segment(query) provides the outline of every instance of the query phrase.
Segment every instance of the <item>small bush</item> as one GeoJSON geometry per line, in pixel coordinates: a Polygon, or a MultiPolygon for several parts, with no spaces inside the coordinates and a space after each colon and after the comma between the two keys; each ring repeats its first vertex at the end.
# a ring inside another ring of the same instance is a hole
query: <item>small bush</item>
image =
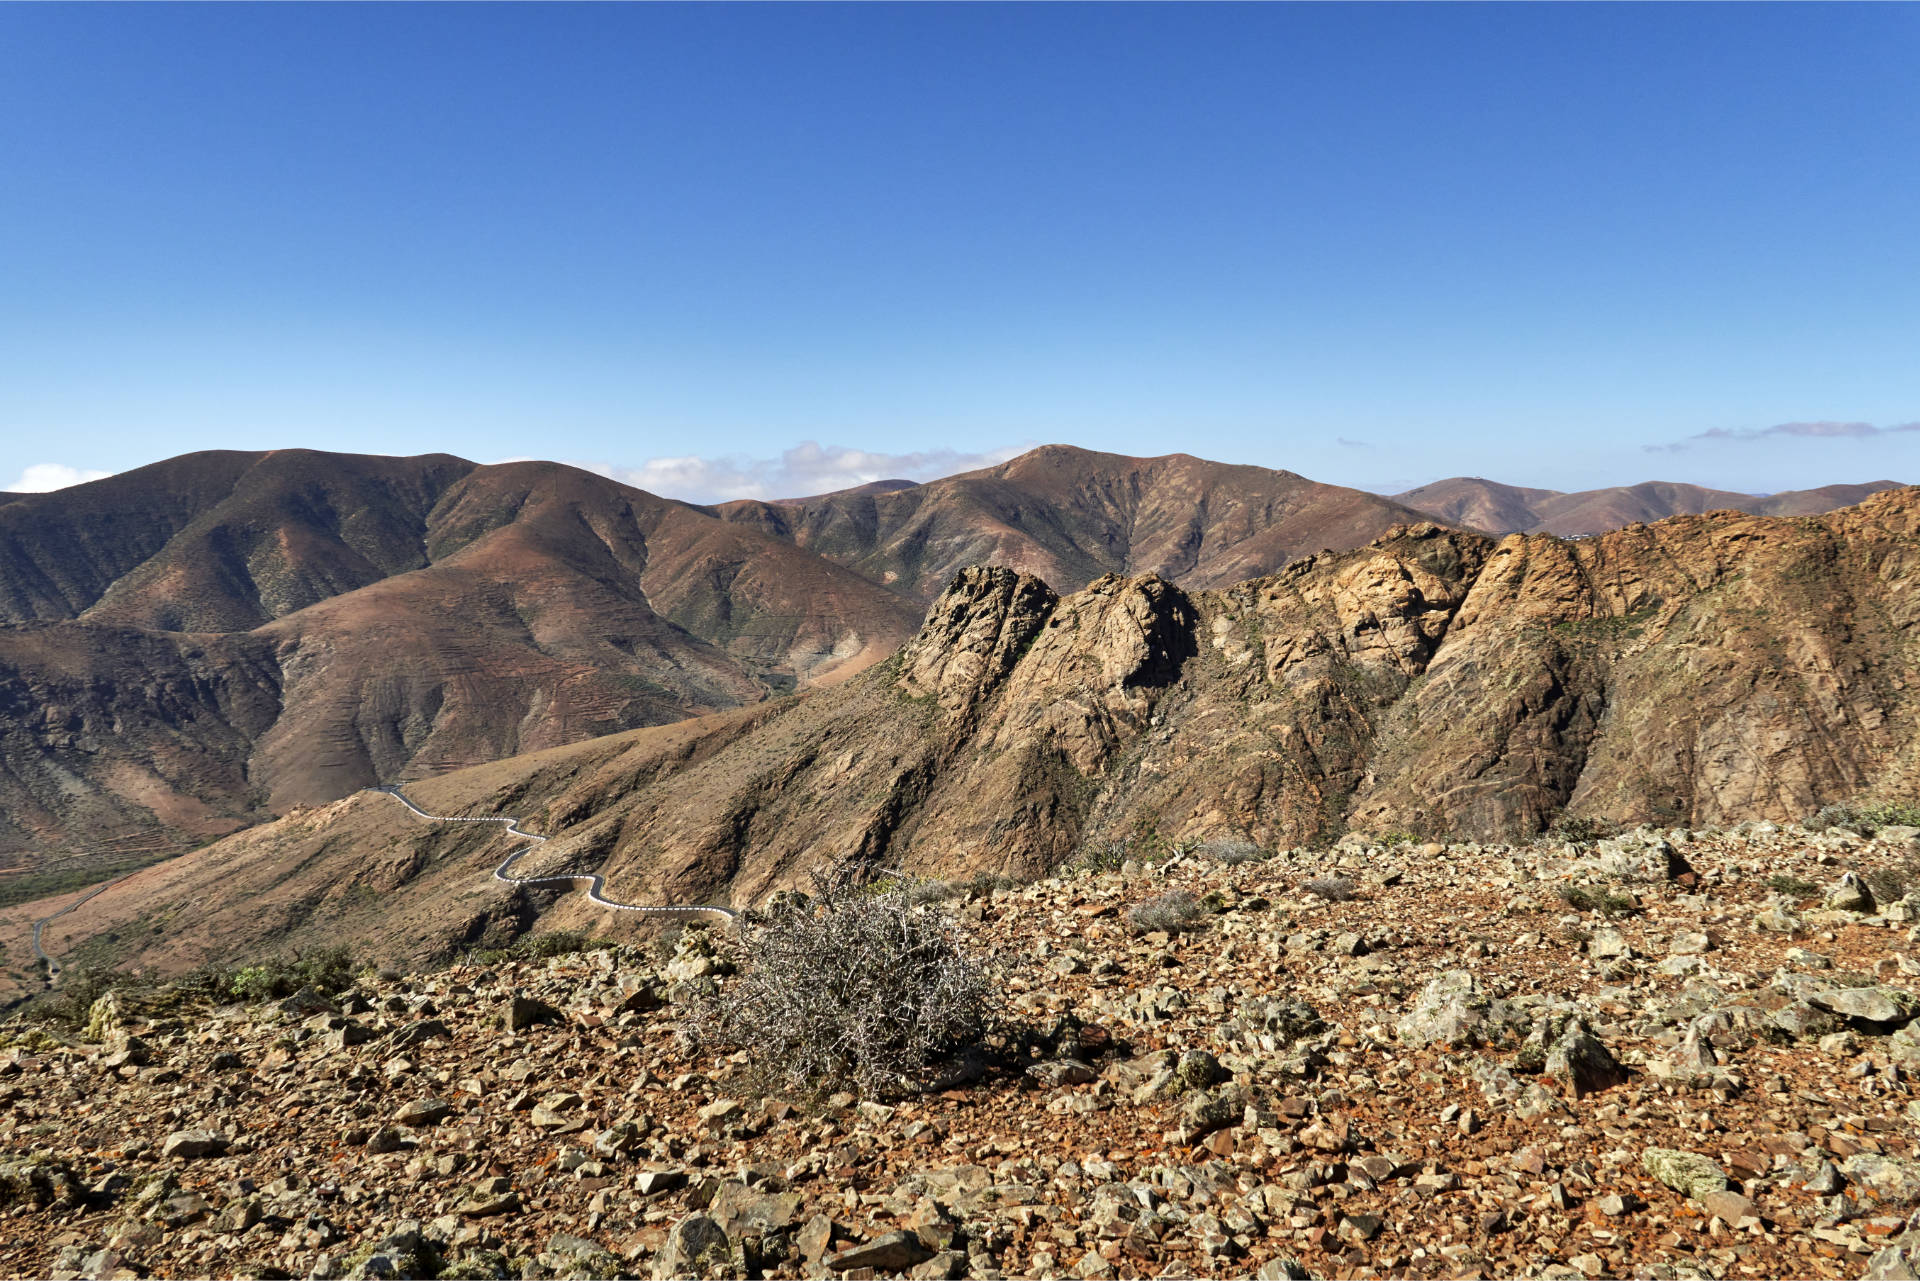
{"type": "Polygon", "coordinates": [[[690,1030],[696,1043],[745,1050],[758,1085],[772,1092],[806,1095],[854,1085],[869,1095],[889,1094],[913,1086],[936,1059],[979,1038],[1005,1000],[997,976],[987,963],[965,949],[942,912],[914,903],[902,887],[868,890],[843,879],[823,882],[811,896],[794,895],[761,919],[741,926],[746,968],[743,977],[697,1002],[690,1030]]]}
{"type": "Polygon", "coordinates": [[[1894,802],[1878,804],[1840,804],[1824,806],[1807,820],[1806,826],[1816,832],[1835,827],[1850,830],[1863,837],[1871,838],[1877,829],[1888,826],[1903,826],[1920,827],[1920,805],[1894,802]]]}
{"type": "Polygon", "coordinates": [[[338,992],[352,984],[355,967],[350,949],[344,946],[334,946],[274,958],[240,968],[230,979],[229,990],[232,997],[251,1002],[258,1002],[283,998],[303,988],[311,988],[322,993],[338,992]]]}
{"type": "Polygon", "coordinates": [[[1585,844],[1605,839],[1615,833],[1614,825],[1595,818],[1562,814],[1556,821],[1550,830],[1554,839],[1571,844],[1585,844]]]}
{"type": "Polygon", "coordinates": [[[1305,882],[1301,888],[1306,892],[1327,901],[1336,902],[1344,902],[1352,900],[1356,895],[1357,887],[1354,881],[1345,877],[1334,876],[1332,877],[1316,877],[1305,882]]]}
{"type": "Polygon", "coordinates": [[[1885,905],[1895,902],[1920,889],[1920,859],[1911,857],[1888,867],[1863,872],[1862,876],[1877,903],[1885,905]]]}
{"type": "Polygon", "coordinates": [[[1199,846],[1199,852],[1206,857],[1227,866],[1231,866],[1266,860],[1270,855],[1255,843],[1240,839],[1220,839],[1206,842],[1199,846]]]}
{"type": "Polygon", "coordinates": [[[1159,895],[1134,906],[1128,913],[1128,922],[1137,931],[1142,933],[1157,932],[1176,933],[1195,928],[1206,919],[1208,913],[1204,906],[1189,892],[1176,890],[1159,895]]]}
{"type": "Polygon", "coordinates": [[[1775,873],[1768,878],[1767,885],[1776,892],[1798,898],[1811,898],[1821,893],[1821,888],[1817,884],[1789,874],[1775,873]]]}
{"type": "Polygon", "coordinates": [[[1092,843],[1082,848],[1080,852],[1061,866],[1059,872],[1064,875],[1083,873],[1100,873],[1118,871],[1125,862],[1134,857],[1131,844],[1124,840],[1114,839],[1092,843]]]}
{"type": "Polygon", "coordinates": [[[1592,887],[1567,884],[1557,887],[1556,894],[1569,906],[1577,910],[1593,912],[1609,919],[1629,914],[1637,909],[1637,904],[1631,896],[1610,890],[1592,887]]]}
{"type": "Polygon", "coordinates": [[[1017,888],[1021,883],[1015,878],[1000,873],[980,872],[965,884],[966,893],[974,897],[986,898],[998,890],[1009,890],[1017,888]]]}

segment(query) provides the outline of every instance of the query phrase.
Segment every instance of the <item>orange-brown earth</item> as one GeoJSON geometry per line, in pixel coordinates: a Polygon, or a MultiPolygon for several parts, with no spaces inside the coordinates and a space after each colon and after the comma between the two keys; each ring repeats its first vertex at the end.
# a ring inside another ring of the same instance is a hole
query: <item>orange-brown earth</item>
{"type": "MultiPolygon", "coordinates": [[[[585,743],[422,781],[415,798],[437,814],[513,814],[553,839],[522,867],[603,871],[615,899],[748,905],[842,859],[939,875],[1037,874],[1091,849],[1235,835],[1269,847],[1301,845],[1342,832],[1505,839],[1533,835],[1562,817],[1689,826],[1803,818],[1829,801],[1911,795],[1920,736],[1916,699],[1920,490],[1897,490],[1823,517],[1687,516],[1572,543],[1544,535],[1491,540],[1422,523],[1221,591],[1186,591],[1156,576],[1107,577],[1064,599],[1036,578],[997,568],[963,572],[899,655],[840,684],[703,721],[585,743]]],[[[366,794],[239,835],[117,886],[55,925],[56,943],[94,936],[102,953],[173,968],[266,945],[358,938],[421,960],[523,927],[550,909],[553,925],[591,925],[601,918],[577,898],[503,890],[486,877],[503,852],[493,828],[423,826],[387,797],[366,794]]],[[[50,907],[29,905],[0,918],[10,938],[50,907]]]]}

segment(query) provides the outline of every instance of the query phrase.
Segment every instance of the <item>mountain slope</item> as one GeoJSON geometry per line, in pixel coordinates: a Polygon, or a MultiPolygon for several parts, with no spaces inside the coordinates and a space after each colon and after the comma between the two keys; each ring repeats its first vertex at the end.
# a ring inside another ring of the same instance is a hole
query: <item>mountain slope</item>
{"type": "MultiPolygon", "coordinates": [[[[512,814],[554,838],[523,863],[528,870],[604,871],[611,896],[634,902],[753,902],[841,861],[957,877],[984,870],[1035,873],[1104,843],[1242,836],[1271,845],[1304,842],[1343,830],[1500,840],[1532,835],[1563,815],[1673,827],[1801,818],[1827,802],[1911,794],[1920,767],[1920,491],[1908,488],[1817,518],[1763,518],[1728,512],[1677,518],[1574,542],[1543,534],[1494,540],[1422,523],[1221,591],[1188,592],[1156,576],[1106,577],[1064,598],[1034,577],[996,568],[962,573],[895,659],[799,698],[424,779],[410,792],[435,813],[512,814]]],[[[583,927],[601,919],[581,898],[496,888],[486,875],[504,851],[491,830],[414,827],[391,799],[371,794],[235,836],[108,891],[88,911],[144,941],[143,916],[174,921],[166,947],[184,963],[251,939],[405,932],[420,956],[534,920],[583,927]]]]}
{"type": "Polygon", "coordinates": [[[990,563],[1020,569],[1067,591],[1105,573],[1157,573],[1191,587],[1219,586],[1273,570],[1303,554],[1364,543],[1395,524],[1420,517],[1403,506],[1369,493],[1316,483],[1289,472],[1216,463],[1178,454],[1146,459],[1047,445],[995,467],[891,491],[875,486],[786,503],[734,502],[710,509],[730,521],[761,529],[849,568],[916,601],[928,602],[966,565],[990,563]]]}
{"type": "Polygon", "coordinates": [[[0,505],[0,644],[0,705],[17,709],[0,736],[0,854],[26,868],[49,839],[107,853],[176,848],[297,804],[330,800],[356,787],[748,703],[877,660],[911,632],[918,611],[889,592],[780,540],[572,468],[541,462],[482,467],[452,457],[372,458],[293,451],[191,455],[101,481],[0,505]]]}
{"type": "Polygon", "coordinates": [[[1721,491],[1690,484],[1655,482],[1569,493],[1515,487],[1479,478],[1462,477],[1440,481],[1395,495],[1393,500],[1449,523],[1465,525],[1490,534],[1549,532],[1565,536],[1585,536],[1681,514],[1698,514],[1713,510],[1734,510],[1759,515],[1814,515],[1855,504],[1878,492],[1900,487],[1897,482],[1883,481],[1784,492],[1763,496],[1721,491]]]}

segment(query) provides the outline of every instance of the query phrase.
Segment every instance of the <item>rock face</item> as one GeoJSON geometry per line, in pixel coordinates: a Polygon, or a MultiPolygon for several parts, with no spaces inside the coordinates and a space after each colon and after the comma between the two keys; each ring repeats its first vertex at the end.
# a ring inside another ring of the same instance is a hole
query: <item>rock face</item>
{"type": "MultiPolygon", "coordinates": [[[[962,572],[900,654],[843,683],[769,706],[442,776],[419,795],[439,813],[515,813],[555,840],[538,856],[669,901],[753,904],[843,859],[930,875],[1035,874],[1077,856],[1233,836],[1271,847],[1348,834],[1525,838],[1564,818],[1695,827],[1749,819],[1798,820],[1826,803],[1861,794],[1899,795],[1920,781],[1920,680],[1908,634],[1920,616],[1920,490],[1895,490],[1826,516],[1777,520],[1723,512],[1637,526],[1581,542],[1517,535],[1498,542],[1428,524],[1404,525],[1361,549],[1317,555],[1222,591],[1189,591],[1158,576],[1106,577],[1067,597],[1011,569],[962,572]]],[[[257,929],[329,929],[336,887],[369,879],[380,893],[374,918],[402,912],[439,936],[482,934],[509,912],[522,922],[554,900],[527,896],[498,903],[488,921],[463,902],[498,833],[424,827],[381,797],[244,834],[179,867],[165,896],[136,881],[144,912],[176,903],[174,942],[213,951],[257,929]],[[409,851],[371,873],[368,850],[409,851]]],[[[1596,848],[1590,870],[1643,888],[1687,879],[1686,860],[1657,835],[1596,848]]],[[[85,908],[95,923],[133,918],[119,887],[85,908]]],[[[1801,903],[1782,903],[1765,918],[1785,933],[1807,928],[1801,903]]],[[[560,923],[598,919],[561,897],[560,923]]]]}

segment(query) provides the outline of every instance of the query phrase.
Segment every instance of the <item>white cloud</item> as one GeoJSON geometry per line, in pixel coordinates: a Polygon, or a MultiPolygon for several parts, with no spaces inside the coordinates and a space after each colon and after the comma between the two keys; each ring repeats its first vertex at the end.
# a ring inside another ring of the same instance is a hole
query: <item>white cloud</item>
{"type": "Polygon", "coordinates": [[[805,441],[772,459],[737,455],[652,458],[632,467],[591,461],[571,464],[663,496],[704,503],[744,498],[768,499],[797,498],[849,488],[884,479],[924,481],[997,464],[1024,452],[1025,445],[972,453],[943,449],[902,453],[880,453],[805,441]]]}
{"type": "Polygon", "coordinates": [[[58,463],[40,463],[27,466],[19,478],[12,483],[0,488],[2,492],[25,493],[51,492],[85,482],[107,478],[113,473],[100,470],[80,468],[58,463]]]}
{"type": "Polygon", "coordinates": [[[1761,428],[1713,428],[1673,443],[1642,445],[1643,452],[1653,453],[1675,453],[1688,451],[1695,442],[1737,443],[1782,438],[1818,439],[1868,439],[1892,434],[1920,432],[1920,421],[1882,427],[1860,421],[1805,421],[1783,423],[1761,428]]]}

